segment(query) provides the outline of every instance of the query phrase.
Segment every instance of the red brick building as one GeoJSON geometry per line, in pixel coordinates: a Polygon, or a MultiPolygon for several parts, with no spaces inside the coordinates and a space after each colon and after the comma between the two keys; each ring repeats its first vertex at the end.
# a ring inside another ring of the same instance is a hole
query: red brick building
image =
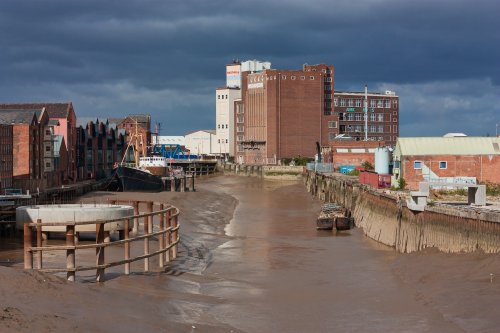
{"type": "Polygon", "coordinates": [[[322,153],[323,163],[333,163],[333,167],[337,169],[343,166],[351,165],[357,167],[361,167],[365,162],[369,162],[373,167],[375,164],[375,149],[384,146],[384,142],[368,141],[334,140],[336,141],[330,141],[328,147],[322,147],[322,153]]]}
{"type": "Polygon", "coordinates": [[[129,115],[125,118],[111,118],[108,120],[110,124],[115,123],[118,129],[124,129],[128,140],[137,132],[138,137],[140,142],[139,147],[135,147],[139,150],[141,156],[147,152],[148,147],[151,147],[152,138],[151,125],[151,119],[150,115],[146,114],[136,114],[132,115],[129,115]]]}
{"type": "Polygon", "coordinates": [[[12,124],[12,165],[13,175],[12,187],[33,191],[42,190],[47,187],[46,177],[44,177],[43,152],[43,140],[44,130],[48,123],[48,116],[44,108],[38,109],[8,109],[4,108],[0,110],[0,122],[12,124]]]}
{"type": "MultiPolygon", "coordinates": [[[[375,141],[383,141],[389,146],[394,146],[399,135],[399,98],[393,91],[387,91],[384,93],[378,93],[370,92],[367,94],[368,106],[368,140],[375,141]]],[[[365,96],[364,92],[334,92],[334,100],[335,114],[339,115],[339,129],[338,133],[356,140],[365,140],[365,134],[364,105],[365,96]]]]}
{"type": "MultiPolygon", "coordinates": [[[[42,144],[45,141],[41,148],[46,152],[46,147],[50,145],[49,141],[52,140],[44,136],[50,126],[51,134],[52,135],[63,135],[67,152],[67,157],[68,161],[64,170],[59,170],[58,178],[61,178],[63,183],[74,182],[76,179],[76,164],[75,160],[76,150],[76,115],[73,106],[71,102],[64,102],[62,103],[29,103],[7,104],[0,104],[0,110],[45,109],[47,116],[47,122],[42,123],[42,126],[39,139],[42,144]],[[49,120],[55,121],[49,125],[49,120]]],[[[42,163],[43,158],[37,162],[42,168],[46,168],[46,162],[42,163]]],[[[49,171],[52,168],[48,167],[49,171]]]]}
{"type": "Polygon", "coordinates": [[[483,182],[500,183],[500,138],[488,137],[424,137],[420,138],[398,138],[393,155],[394,160],[393,179],[393,184],[397,183],[398,179],[403,177],[409,189],[418,189],[418,185],[421,181],[462,183],[469,182],[478,183],[483,182]]]}
{"type": "Polygon", "coordinates": [[[305,64],[302,70],[285,70],[267,69],[257,73],[242,72],[242,103],[235,103],[236,145],[235,162],[247,164],[278,164],[280,159],[299,156],[312,157],[316,154],[316,142],[324,145],[338,133],[338,117],[333,112],[334,68],[330,65],[309,65],[305,64]]]}
{"type": "Polygon", "coordinates": [[[4,195],[5,189],[13,188],[13,125],[4,121],[0,121],[0,193],[4,195]]]}

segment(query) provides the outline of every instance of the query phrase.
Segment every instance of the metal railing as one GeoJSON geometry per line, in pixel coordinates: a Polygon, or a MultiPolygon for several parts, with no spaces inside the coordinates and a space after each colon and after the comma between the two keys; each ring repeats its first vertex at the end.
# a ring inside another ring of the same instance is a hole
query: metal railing
{"type": "Polygon", "coordinates": [[[144,272],[149,272],[150,257],[158,256],[159,260],[158,264],[160,268],[164,267],[165,263],[177,258],[177,246],[179,242],[179,226],[178,219],[179,211],[176,207],[162,203],[157,203],[150,201],[123,201],[113,200],[110,204],[131,204],[134,208],[134,215],[115,219],[64,223],[44,222],[39,218],[36,223],[24,223],[24,269],[34,269],[33,262],[35,252],[36,256],[37,269],[42,272],[57,273],[66,272],[68,281],[75,281],[76,272],[81,271],[96,270],[96,281],[102,283],[105,279],[105,269],[116,266],[123,265],[125,275],[130,274],[130,263],[140,260],[144,260],[144,272]],[[65,226],[65,235],[66,245],[42,246],[42,232],[44,226],[50,227],[57,226],[65,226]],[[66,267],[56,268],[43,268],[43,253],[49,251],[66,251],[66,267]],[[95,244],[84,244],[80,245],[76,243],[76,226],[94,224],[96,228],[95,244]],[[76,250],[95,249],[96,264],[88,266],[76,266],[76,250]],[[123,245],[124,260],[105,262],[105,248],[114,246],[123,245]],[[123,227],[118,241],[110,241],[109,231],[105,231],[105,224],[123,221],[123,227]],[[144,254],[131,258],[131,245],[142,239],[144,254]],[[152,238],[158,239],[158,250],[151,252],[150,242],[152,238]],[[147,208],[147,213],[139,213],[139,204],[145,204],[147,208]],[[158,231],[154,231],[154,215],[159,217],[157,227],[158,231]],[[33,230],[36,230],[36,246],[32,246],[33,230]],[[138,234],[141,219],[143,221],[142,226],[143,234],[138,234]],[[130,229],[137,235],[130,237],[130,229]],[[158,206],[159,210],[153,211],[154,206],[158,206]]]}

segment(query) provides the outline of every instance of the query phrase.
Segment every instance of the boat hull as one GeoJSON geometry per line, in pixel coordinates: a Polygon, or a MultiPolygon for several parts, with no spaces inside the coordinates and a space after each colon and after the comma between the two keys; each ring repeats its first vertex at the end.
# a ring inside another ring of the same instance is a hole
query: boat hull
{"type": "Polygon", "coordinates": [[[319,230],[332,230],[335,223],[335,219],[333,218],[323,217],[319,217],[317,220],[317,224],[316,229],[319,230]]]}
{"type": "Polygon", "coordinates": [[[138,169],[125,166],[118,166],[115,170],[115,177],[118,181],[118,190],[125,192],[159,192],[163,190],[163,183],[160,177],[152,174],[148,172],[138,169]]]}
{"type": "Polygon", "coordinates": [[[348,230],[352,229],[353,225],[353,218],[351,217],[337,217],[335,220],[335,224],[336,230],[342,231],[343,230],[348,230]]]}

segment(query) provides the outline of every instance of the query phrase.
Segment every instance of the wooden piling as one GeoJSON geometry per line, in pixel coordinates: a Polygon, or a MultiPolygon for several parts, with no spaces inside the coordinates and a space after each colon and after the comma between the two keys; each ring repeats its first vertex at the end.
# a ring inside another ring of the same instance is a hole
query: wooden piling
{"type": "MultiPolygon", "coordinates": [[[[130,257],[130,242],[126,241],[124,245],[124,259],[129,261],[130,257]]],[[[125,219],[124,224],[124,235],[123,239],[128,240],[129,238],[129,227],[130,221],[129,219],[125,219]]],[[[124,271],[125,269],[125,275],[129,275],[130,273],[130,263],[126,261],[124,271]]]]}
{"type": "Polygon", "coordinates": [[[33,254],[31,250],[30,249],[32,245],[32,233],[31,229],[27,223],[25,223],[23,228],[24,234],[24,268],[27,269],[33,269],[33,254]]]}
{"type": "MultiPolygon", "coordinates": [[[[103,244],[104,242],[105,237],[104,228],[104,224],[102,223],[96,223],[96,244],[103,244]]],[[[105,261],[105,258],[104,247],[97,247],[96,250],[96,265],[103,265],[105,261]]],[[[96,281],[99,282],[104,282],[105,278],[105,269],[103,268],[97,268],[96,271],[96,281]]]]}
{"type": "MultiPolygon", "coordinates": [[[[139,220],[138,218],[134,218],[133,227],[133,233],[136,234],[138,233],[139,229],[139,220]]],[[[137,201],[136,200],[133,204],[134,210],[134,214],[135,216],[139,215],[139,202],[137,201]]]]}
{"type": "Polygon", "coordinates": [[[66,228],[66,245],[74,248],[70,249],[66,249],[66,267],[68,271],[67,272],[67,280],[73,282],[75,281],[75,271],[73,270],[75,267],[75,248],[74,250],[75,242],[75,225],[67,225],[66,228]]]}
{"type": "MultiPolygon", "coordinates": [[[[173,246],[172,260],[177,258],[177,246],[178,246],[177,244],[173,246]]],[[[175,215],[173,218],[172,228],[176,228],[177,226],[177,221],[178,215],[175,215]]],[[[173,242],[176,242],[178,237],[178,230],[175,230],[173,233],[173,242]]]]}
{"type": "MultiPolygon", "coordinates": [[[[159,225],[160,231],[164,231],[165,230],[164,223],[164,213],[160,213],[159,219],[160,217],[159,225]]],[[[161,234],[159,238],[159,250],[163,250],[164,248],[165,239],[165,235],[161,234]]],[[[164,260],[165,256],[163,252],[158,256],[159,258],[159,267],[162,268],[164,267],[164,260]]],[[[161,203],[159,209],[161,212],[164,208],[164,204],[162,203],[161,203]]]]}
{"type": "MultiPolygon", "coordinates": [[[[42,232],[41,219],[37,219],[36,234],[36,246],[38,247],[42,247],[42,232]]],[[[40,250],[37,255],[37,267],[38,269],[42,269],[42,251],[40,250]]]]}

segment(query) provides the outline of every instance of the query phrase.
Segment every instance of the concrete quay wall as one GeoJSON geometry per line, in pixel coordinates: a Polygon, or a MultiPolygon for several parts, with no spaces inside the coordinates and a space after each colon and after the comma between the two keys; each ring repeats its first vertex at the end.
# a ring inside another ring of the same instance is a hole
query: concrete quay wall
{"type": "Polygon", "coordinates": [[[383,244],[394,247],[398,251],[408,253],[422,250],[431,247],[450,253],[469,252],[481,250],[487,253],[495,253],[500,252],[500,213],[479,208],[442,206],[442,205],[429,206],[422,212],[414,212],[406,207],[406,201],[397,195],[389,195],[358,183],[356,178],[340,175],[326,175],[308,172],[304,179],[307,190],[324,202],[333,202],[344,205],[355,220],[356,226],[362,228],[364,233],[369,237],[383,244]]]}

